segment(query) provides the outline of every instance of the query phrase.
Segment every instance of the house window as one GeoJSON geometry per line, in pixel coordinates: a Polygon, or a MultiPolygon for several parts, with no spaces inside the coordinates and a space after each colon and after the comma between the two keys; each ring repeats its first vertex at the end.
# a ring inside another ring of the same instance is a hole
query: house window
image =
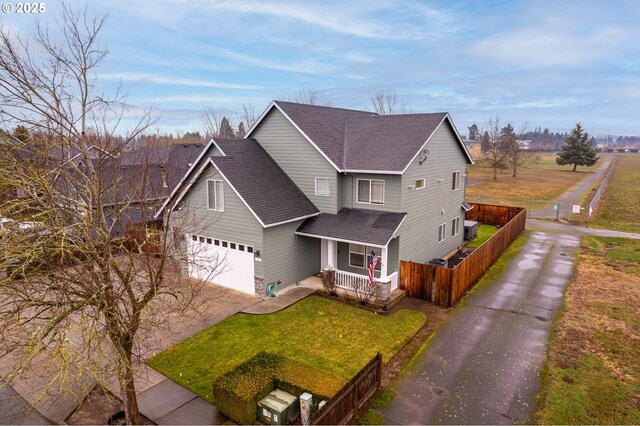
{"type": "Polygon", "coordinates": [[[460,182],[461,172],[459,171],[454,171],[452,175],[452,190],[458,190],[460,187],[460,182]]]}
{"type": "Polygon", "coordinates": [[[441,242],[445,240],[446,236],[446,223],[444,223],[439,226],[438,237],[438,242],[441,242]]]}
{"type": "Polygon", "coordinates": [[[224,203],[223,180],[207,180],[207,192],[208,206],[209,210],[220,211],[220,212],[224,211],[224,203]]]}
{"type": "Polygon", "coordinates": [[[373,259],[371,254],[372,250],[378,257],[378,261],[374,269],[377,271],[380,271],[382,262],[381,255],[381,248],[377,247],[368,247],[367,245],[366,249],[367,257],[367,267],[368,269],[373,259]]]}
{"type": "Polygon", "coordinates": [[[245,247],[244,245],[240,244],[238,246],[238,250],[240,251],[244,251],[245,247]]]}
{"type": "Polygon", "coordinates": [[[222,241],[222,247],[227,248],[228,246],[228,242],[224,241],[222,241]]]}
{"type": "Polygon", "coordinates": [[[230,248],[235,250],[236,248],[236,244],[234,243],[230,243],[230,248]]]}
{"type": "Polygon", "coordinates": [[[198,239],[199,238],[195,235],[193,235],[192,238],[193,241],[197,241],[198,239]]]}
{"type": "Polygon", "coordinates": [[[384,205],[384,188],[385,182],[384,180],[366,179],[358,179],[357,184],[357,201],[360,203],[375,204],[384,205]]]}
{"type": "Polygon", "coordinates": [[[356,244],[349,244],[349,266],[364,268],[365,266],[365,246],[356,244]]]}
{"type": "Polygon", "coordinates": [[[316,177],[315,180],[315,195],[322,196],[329,196],[330,194],[330,179],[328,178],[324,178],[316,177]]]}
{"type": "Polygon", "coordinates": [[[214,240],[214,245],[219,246],[220,246],[220,240],[216,240],[218,239],[214,240]]]}
{"type": "Polygon", "coordinates": [[[247,252],[249,253],[253,253],[253,247],[249,246],[247,246],[247,252]]]}
{"type": "Polygon", "coordinates": [[[201,236],[199,238],[199,242],[203,243],[205,242],[205,238],[201,236]]]}
{"type": "Polygon", "coordinates": [[[460,217],[457,217],[452,220],[452,227],[451,236],[454,237],[458,235],[460,231],[460,217]]]}
{"type": "Polygon", "coordinates": [[[207,238],[206,241],[206,243],[210,245],[211,243],[212,245],[212,240],[211,238],[207,238]]]}
{"type": "Polygon", "coordinates": [[[425,179],[423,178],[415,181],[415,189],[417,190],[425,188],[425,179]]]}

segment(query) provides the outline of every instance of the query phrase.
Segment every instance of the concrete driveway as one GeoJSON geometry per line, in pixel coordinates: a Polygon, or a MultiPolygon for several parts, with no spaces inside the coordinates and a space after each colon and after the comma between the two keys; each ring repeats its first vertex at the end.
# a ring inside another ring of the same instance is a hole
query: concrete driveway
{"type": "Polygon", "coordinates": [[[501,276],[476,288],[445,320],[431,341],[427,351],[395,384],[395,397],[388,409],[381,412],[389,424],[509,424],[531,421],[539,386],[539,375],[546,355],[545,351],[553,321],[562,307],[563,292],[573,273],[573,262],[579,246],[579,237],[559,233],[531,232],[527,241],[501,276]]]}
{"type": "MultiPolygon", "coordinates": [[[[30,369],[12,380],[4,396],[19,396],[0,406],[0,410],[9,415],[12,423],[30,422],[32,414],[20,416],[27,411],[17,408],[30,405],[36,408],[37,414],[55,423],[63,423],[96,384],[81,371],[73,371],[65,380],[65,386],[61,388],[56,384],[60,381],[55,376],[60,370],[43,356],[38,359],[30,369]],[[46,386],[50,387],[44,392],[46,386]]],[[[239,293],[213,284],[206,284],[194,302],[198,308],[179,313],[164,314],[160,306],[153,310],[157,313],[152,326],[140,333],[140,356],[145,359],[194,334],[258,302],[257,298],[239,293]]],[[[136,389],[139,394],[150,389],[167,379],[142,363],[136,376],[136,389]]],[[[0,377],[9,373],[13,367],[13,361],[10,356],[0,359],[0,377]]],[[[106,387],[118,397],[119,393],[116,379],[112,378],[105,383],[106,387]]]]}

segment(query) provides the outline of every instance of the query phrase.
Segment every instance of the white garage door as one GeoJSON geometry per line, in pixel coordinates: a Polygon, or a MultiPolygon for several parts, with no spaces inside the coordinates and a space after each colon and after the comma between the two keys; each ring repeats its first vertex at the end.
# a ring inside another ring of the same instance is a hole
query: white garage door
{"type": "Polygon", "coordinates": [[[210,281],[235,290],[250,294],[255,294],[254,277],[254,260],[253,247],[200,235],[191,235],[187,237],[189,254],[189,275],[206,281],[210,281]]]}

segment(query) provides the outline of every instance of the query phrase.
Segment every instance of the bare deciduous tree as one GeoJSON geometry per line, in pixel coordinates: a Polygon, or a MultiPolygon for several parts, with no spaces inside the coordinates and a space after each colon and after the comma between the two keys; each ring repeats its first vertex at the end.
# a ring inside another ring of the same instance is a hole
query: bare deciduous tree
{"type": "Polygon", "coordinates": [[[500,125],[500,117],[496,116],[495,118],[490,118],[487,123],[481,142],[482,157],[493,170],[493,179],[497,181],[497,171],[502,170],[506,168],[507,151],[507,147],[502,136],[502,129],[500,125]]]}
{"type": "Polygon", "coordinates": [[[394,114],[400,112],[397,103],[397,95],[395,91],[386,93],[388,92],[381,90],[374,94],[371,98],[371,102],[374,109],[377,114],[382,115],[387,115],[394,114]]]}
{"type": "Polygon", "coordinates": [[[517,177],[517,173],[518,169],[530,163],[537,161],[539,157],[538,153],[530,149],[523,148],[520,141],[524,139],[524,135],[526,132],[526,125],[523,126],[518,135],[513,132],[513,128],[509,123],[503,130],[503,141],[506,146],[506,162],[512,171],[512,177],[517,177]]]}
{"type": "Polygon", "coordinates": [[[311,105],[326,106],[332,106],[332,100],[323,92],[316,88],[310,88],[304,88],[299,90],[295,95],[291,96],[282,96],[281,98],[286,101],[288,101],[305,104],[311,105]]]}
{"type": "Polygon", "coordinates": [[[0,276],[0,356],[4,363],[12,360],[12,371],[3,376],[9,382],[44,356],[58,371],[43,388],[44,393],[54,387],[68,389],[70,375],[81,374],[102,384],[114,376],[117,380],[128,424],[140,424],[134,379],[137,365],[145,350],[140,342],[141,336],[166,322],[167,314],[184,311],[199,292],[201,284],[189,280],[181,282],[173,259],[181,250],[174,234],[160,226],[138,226],[136,238],[121,241],[115,229],[136,217],[143,223],[149,221],[158,206],[156,168],[148,164],[125,170],[116,161],[134,139],[152,124],[149,112],[123,137],[117,131],[127,109],[119,90],[111,100],[95,92],[96,70],[106,55],[106,49],[99,44],[99,35],[107,17],[90,18],[85,10],[74,10],[63,3],[55,39],[44,25],[38,22],[33,36],[24,39],[4,28],[0,29],[0,121],[31,128],[31,140],[3,142],[4,153],[0,158],[0,186],[18,189],[27,196],[0,201],[0,216],[30,221],[30,227],[5,227],[0,236],[0,271],[8,271],[0,276]],[[97,156],[89,148],[96,140],[106,149],[97,156]],[[78,161],[68,161],[77,154],[78,161]]]}

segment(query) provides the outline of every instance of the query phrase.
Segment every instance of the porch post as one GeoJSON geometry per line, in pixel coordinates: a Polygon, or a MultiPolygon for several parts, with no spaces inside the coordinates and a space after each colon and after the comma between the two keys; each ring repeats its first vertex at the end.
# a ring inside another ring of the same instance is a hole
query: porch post
{"type": "Polygon", "coordinates": [[[388,246],[385,246],[381,248],[381,263],[382,261],[380,275],[381,280],[385,280],[387,276],[387,270],[388,250],[388,246]]]}
{"type": "Polygon", "coordinates": [[[327,256],[328,266],[336,268],[337,266],[337,242],[333,240],[328,240],[327,243],[327,252],[328,250],[327,256]]]}

